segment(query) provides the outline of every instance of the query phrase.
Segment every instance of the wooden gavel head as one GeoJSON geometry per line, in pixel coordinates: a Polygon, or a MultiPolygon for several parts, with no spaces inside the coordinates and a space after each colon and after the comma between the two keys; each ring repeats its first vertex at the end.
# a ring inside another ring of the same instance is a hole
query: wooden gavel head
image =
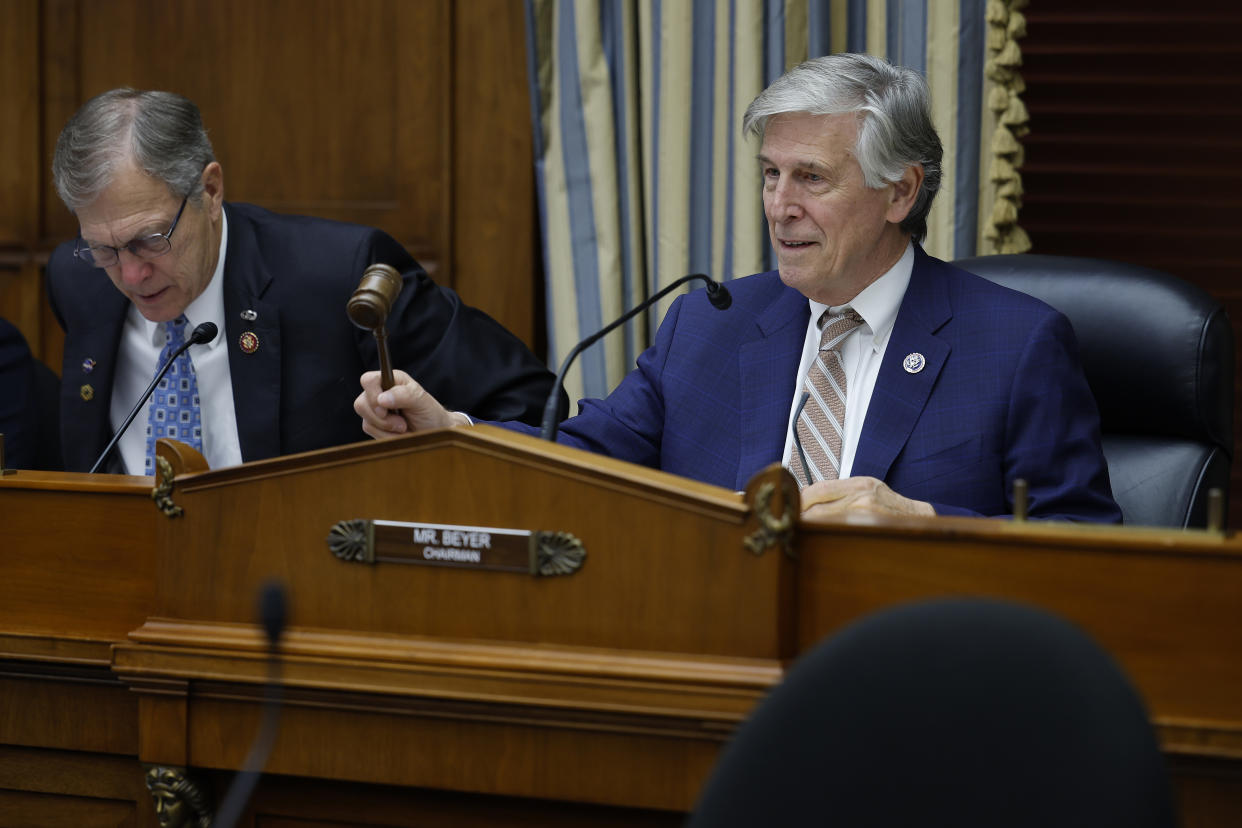
{"type": "Polygon", "coordinates": [[[347,304],[347,313],[352,322],[360,328],[374,331],[383,328],[389,313],[402,287],[401,277],[397,270],[389,265],[380,262],[367,267],[357,288],[347,304]]]}

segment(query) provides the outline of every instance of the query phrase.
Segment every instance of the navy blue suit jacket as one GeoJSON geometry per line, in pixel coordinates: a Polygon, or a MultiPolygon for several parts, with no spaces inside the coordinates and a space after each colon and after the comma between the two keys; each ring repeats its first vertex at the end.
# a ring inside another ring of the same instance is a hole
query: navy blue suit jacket
{"type": "MultiPolygon", "coordinates": [[[[344,310],[367,265],[385,261],[402,273],[403,288],[388,316],[387,331],[393,367],[404,369],[450,407],[484,418],[539,422],[554,377],[523,343],[487,315],[462,303],[453,291],[436,285],[397,241],[373,228],[307,217],[279,215],[248,204],[227,203],[228,241],[223,278],[226,340],[242,458],[249,461],[368,439],[352,406],[361,373],[379,368],[374,335],[353,326],[344,310]],[[252,355],[242,351],[238,341],[244,332],[257,334],[259,347],[252,355]],[[240,317],[244,309],[258,314],[253,322],[240,317]]],[[[129,303],[102,272],[73,257],[73,242],[55,250],[48,264],[49,295],[54,312],[66,332],[61,395],[62,443],[66,470],[87,470],[110,438],[110,398],[118,350],[129,303]],[[80,389],[89,383],[94,393],[86,400],[80,389]]]]}
{"type": "MultiPolygon", "coordinates": [[[[1016,477],[1028,480],[1032,517],[1119,522],[1100,445],[1098,410],[1082,373],[1071,327],[1062,315],[1043,303],[930,257],[917,247],[914,269],[883,358],[856,453],[851,475],[876,477],[907,498],[930,502],[939,514],[999,516],[1012,513],[1011,492],[1016,477]],[[901,365],[910,353],[922,354],[927,364],[915,374],[901,365]]],[[[771,272],[732,281],[733,307],[722,312],[709,305],[702,290],[675,300],[657,334],[655,344],[640,357],[638,365],[605,400],[584,400],[579,415],[561,424],[561,442],[733,489],[742,489],[756,472],[781,458],[809,314],[807,299],[771,272]]]]}

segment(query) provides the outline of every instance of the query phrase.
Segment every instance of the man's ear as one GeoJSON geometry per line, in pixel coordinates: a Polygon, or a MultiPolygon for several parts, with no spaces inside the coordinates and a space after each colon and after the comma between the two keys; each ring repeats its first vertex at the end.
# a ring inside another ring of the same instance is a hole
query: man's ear
{"type": "Polygon", "coordinates": [[[222,166],[216,161],[212,161],[204,169],[201,177],[205,202],[202,206],[214,221],[219,216],[224,195],[222,166]]]}
{"type": "Polygon", "coordinates": [[[901,178],[892,184],[890,203],[886,218],[891,223],[898,224],[906,218],[913,207],[924,180],[924,171],[921,164],[912,164],[906,168],[901,178]]]}

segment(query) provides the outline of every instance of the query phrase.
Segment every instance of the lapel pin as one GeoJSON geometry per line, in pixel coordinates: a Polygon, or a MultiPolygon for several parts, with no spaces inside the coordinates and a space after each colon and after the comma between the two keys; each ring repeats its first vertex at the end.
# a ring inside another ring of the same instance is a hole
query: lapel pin
{"type": "Polygon", "coordinates": [[[248,331],[242,334],[239,338],[239,345],[242,351],[247,354],[253,354],[259,349],[259,338],[255,333],[248,331]]]}
{"type": "Polygon", "coordinates": [[[246,309],[240,312],[241,319],[248,322],[254,322],[258,317],[257,312],[252,309],[246,309]]]}
{"type": "Polygon", "coordinates": [[[915,352],[907,355],[903,362],[903,367],[906,372],[913,374],[920,372],[925,366],[926,362],[924,357],[921,353],[915,352]]]}
{"type": "Polygon", "coordinates": [[[97,364],[93,358],[87,357],[81,364],[82,371],[87,374],[91,373],[97,364]]]}
{"type": "Polygon", "coordinates": [[[80,388],[80,395],[82,400],[88,402],[92,400],[94,396],[94,392],[93,387],[89,384],[83,384],[80,388]]]}

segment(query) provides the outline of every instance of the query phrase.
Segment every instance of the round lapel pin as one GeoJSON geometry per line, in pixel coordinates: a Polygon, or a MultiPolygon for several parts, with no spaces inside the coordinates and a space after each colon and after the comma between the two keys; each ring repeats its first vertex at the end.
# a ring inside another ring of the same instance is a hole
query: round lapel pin
{"type": "Polygon", "coordinates": [[[921,353],[915,352],[907,355],[903,362],[903,367],[906,372],[913,374],[920,372],[925,366],[926,362],[924,357],[921,353]]]}
{"type": "Polygon", "coordinates": [[[259,349],[259,338],[255,333],[248,331],[242,334],[239,338],[239,345],[242,351],[247,354],[253,354],[259,349]]]}
{"type": "Polygon", "coordinates": [[[94,396],[94,390],[91,384],[83,384],[80,388],[80,395],[82,400],[88,402],[92,400],[94,396]]]}

